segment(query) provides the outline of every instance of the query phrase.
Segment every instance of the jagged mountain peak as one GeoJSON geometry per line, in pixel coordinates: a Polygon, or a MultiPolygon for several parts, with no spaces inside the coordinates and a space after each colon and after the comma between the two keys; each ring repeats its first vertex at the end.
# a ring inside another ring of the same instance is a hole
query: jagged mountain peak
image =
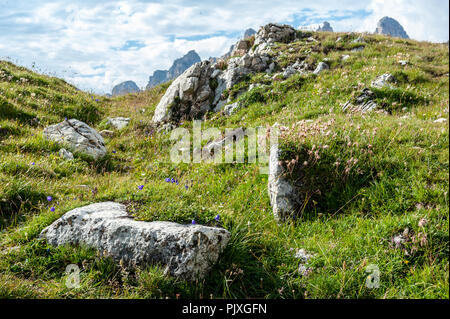
{"type": "Polygon", "coordinates": [[[375,32],[377,34],[381,34],[396,37],[404,38],[409,39],[409,37],[404,29],[398,21],[390,17],[386,16],[382,18],[381,18],[378,23],[375,32]]]}

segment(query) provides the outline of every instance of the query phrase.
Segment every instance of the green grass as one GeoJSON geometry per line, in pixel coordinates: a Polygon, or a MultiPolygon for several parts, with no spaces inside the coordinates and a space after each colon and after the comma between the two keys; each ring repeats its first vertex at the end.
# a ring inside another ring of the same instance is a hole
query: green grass
{"type": "MultiPolygon", "coordinates": [[[[203,127],[228,128],[266,126],[277,122],[286,128],[281,139],[284,161],[290,172],[289,177],[304,182],[298,193],[304,204],[292,220],[279,224],[274,219],[267,192],[267,176],[260,174],[258,165],[250,163],[218,164],[175,164],[170,162],[170,134],[156,132],[151,122],[154,110],[168,84],[147,91],[110,99],[79,91],[62,80],[38,74],[4,61],[0,62],[0,298],[353,298],[449,298],[449,266],[448,123],[433,123],[440,117],[448,119],[449,83],[449,57],[447,45],[367,35],[364,51],[352,52],[354,36],[326,32],[310,34],[320,42],[307,42],[305,38],[294,43],[278,45],[278,65],[285,66],[303,58],[313,65],[327,58],[331,68],[317,76],[293,76],[287,80],[273,80],[261,74],[252,75],[225,93],[241,103],[241,108],[230,117],[209,113],[203,127]],[[187,224],[193,219],[202,224],[224,227],[232,233],[230,243],[206,279],[192,283],[165,276],[157,264],[144,269],[126,270],[87,247],[51,247],[37,237],[43,229],[67,211],[91,203],[109,200],[125,203],[138,220],[169,220],[187,224]],[[73,117],[82,120],[98,130],[107,129],[105,118],[115,116],[131,117],[130,125],[105,140],[109,154],[97,162],[76,153],[74,161],[65,161],[57,155],[62,146],[43,140],[43,127],[73,117]],[[378,76],[388,71],[398,80],[393,89],[372,89],[385,113],[349,114],[341,112],[341,104],[354,97],[378,76]],[[67,289],[65,266],[76,263],[81,269],[81,288],[67,289]],[[302,248],[315,255],[306,265],[312,269],[305,277],[299,273],[295,251],[302,248]],[[365,285],[367,265],[376,265],[380,271],[380,287],[372,290],[365,285]],[[403,246],[396,248],[391,239],[408,228],[409,234],[403,246]],[[267,85],[237,96],[252,83],[267,85]],[[166,177],[178,179],[178,184],[165,182],[166,177]],[[401,66],[397,60],[409,60],[408,66],[401,66]],[[349,54],[351,58],[341,61],[342,54],[349,54]],[[46,199],[49,194],[54,198],[50,204],[46,199]],[[213,220],[219,213],[220,223],[213,220]],[[339,35],[343,41],[334,42],[339,35]]],[[[181,125],[191,129],[191,121],[181,125]]]]}

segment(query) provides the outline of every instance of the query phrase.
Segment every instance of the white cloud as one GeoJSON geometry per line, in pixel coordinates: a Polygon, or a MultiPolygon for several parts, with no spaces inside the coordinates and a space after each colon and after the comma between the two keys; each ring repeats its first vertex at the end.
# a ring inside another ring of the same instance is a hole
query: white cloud
{"type": "Polygon", "coordinates": [[[191,49],[195,49],[203,59],[222,55],[243,31],[249,27],[257,28],[271,21],[289,23],[296,26],[317,23],[327,19],[336,31],[374,31],[377,20],[386,15],[395,18],[403,25],[410,37],[421,40],[438,41],[448,41],[448,2],[437,0],[430,1],[424,0],[409,1],[403,0],[386,1],[376,0],[367,1],[343,0],[332,3],[324,0],[308,1],[289,0],[280,2],[272,1],[187,1],[143,2],[136,0],[112,2],[78,0],[68,4],[63,1],[46,2],[33,0],[26,4],[16,1],[0,0],[0,56],[9,56],[28,66],[34,62],[48,72],[55,73],[83,89],[91,89],[100,93],[109,92],[114,84],[127,80],[133,80],[141,87],[145,86],[153,70],[169,68],[173,60],[181,56],[191,49]],[[129,40],[144,44],[127,51],[118,50],[129,40]]]}

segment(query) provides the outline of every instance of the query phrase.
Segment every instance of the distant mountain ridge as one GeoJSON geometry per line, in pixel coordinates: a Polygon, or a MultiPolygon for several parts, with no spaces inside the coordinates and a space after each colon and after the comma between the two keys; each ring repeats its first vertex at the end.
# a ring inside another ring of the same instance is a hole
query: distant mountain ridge
{"type": "Polygon", "coordinates": [[[149,77],[149,81],[146,87],[148,89],[160,84],[171,80],[176,78],[191,66],[196,63],[201,61],[200,57],[195,50],[191,50],[186,54],[182,57],[175,60],[169,70],[158,70],[154,71],[153,75],[149,77]]]}

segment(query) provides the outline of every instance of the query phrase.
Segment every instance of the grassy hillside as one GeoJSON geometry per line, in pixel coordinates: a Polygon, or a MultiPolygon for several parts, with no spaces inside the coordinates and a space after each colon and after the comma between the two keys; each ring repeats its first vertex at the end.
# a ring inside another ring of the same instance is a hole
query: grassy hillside
{"type": "MultiPolygon", "coordinates": [[[[355,35],[312,33],[317,42],[301,41],[277,45],[279,65],[286,66],[303,57],[313,65],[327,58],[330,69],[318,75],[295,75],[287,80],[267,78],[262,74],[253,75],[226,93],[233,95],[253,83],[267,84],[238,97],[243,107],[229,118],[217,113],[207,114],[204,127],[228,128],[280,124],[283,132],[281,141],[291,178],[306,181],[299,195],[306,200],[299,218],[283,223],[274,221],[267,191],[267,176],[260,174],[257,164],[174,164],[170,162],[170,134],[156,132],[151,123],[153,112],[168,84],[140,93],[109,99],[82,92],[61,80],[37,74],[0,60],[0,297],[77,298],[188,298],[449,298],[449,147],[448,124],[449,98],[449,45],[366,35],[365,50],[353,53],[355,35]],[[124,269],[86,247],[52,247],[37,238],[41,230],[70,209],[105,200],[123,201],[138,220],[169,220],[189,224],[193,218],[199,223],[224,227],[232,233],[231,241],[208,277],[199,282],[189,283],[166,277],[158,266],[132,271],[124,269]],[[42,134],[44,126],[62,121],[66,117],[82,120],[98,130],[106,129],[107,116],[131,117],[131,125],[105,140],[109,154],[98,162],[76,154],[75,161],[65,161],[58,156],[59,145],[44,140],[42,134]],[[341,105],[367,87],[378,75],[391,72],[397,80],[395,88],[374,90],[377,102],[386,111],[363,114],[342,112],[341,105]],[[65,285],[65,267],[73,262],[81,267],[81,289],[68,289],[65,285]],[[380,287],[372,289],[365,286],[368,265],[376,265],[380,272],[380,287]],[[299,248],[313,255],[303,275],[298,271],[299,261],[294,255],[299,248]],[[405,242],[397,248],[392,238],[404,233],[405,242]],[[178,184],[165,182],[166,177],[178,179],[178,184]],[[399,60],[408,60],[407,66],[400,65],[399,60]],[[340,57],[345,54],[351,55],[344,62],[340,57]],[[344,41],[335,43],[339,35],[344,41]],[[218,213],[221,221],[213,220],[218,213]],[[444,117],[446,122],[434,122],[444,117]]],[[[191,128],[193,123],[183,123],[184,128],[191,128]]]]}

